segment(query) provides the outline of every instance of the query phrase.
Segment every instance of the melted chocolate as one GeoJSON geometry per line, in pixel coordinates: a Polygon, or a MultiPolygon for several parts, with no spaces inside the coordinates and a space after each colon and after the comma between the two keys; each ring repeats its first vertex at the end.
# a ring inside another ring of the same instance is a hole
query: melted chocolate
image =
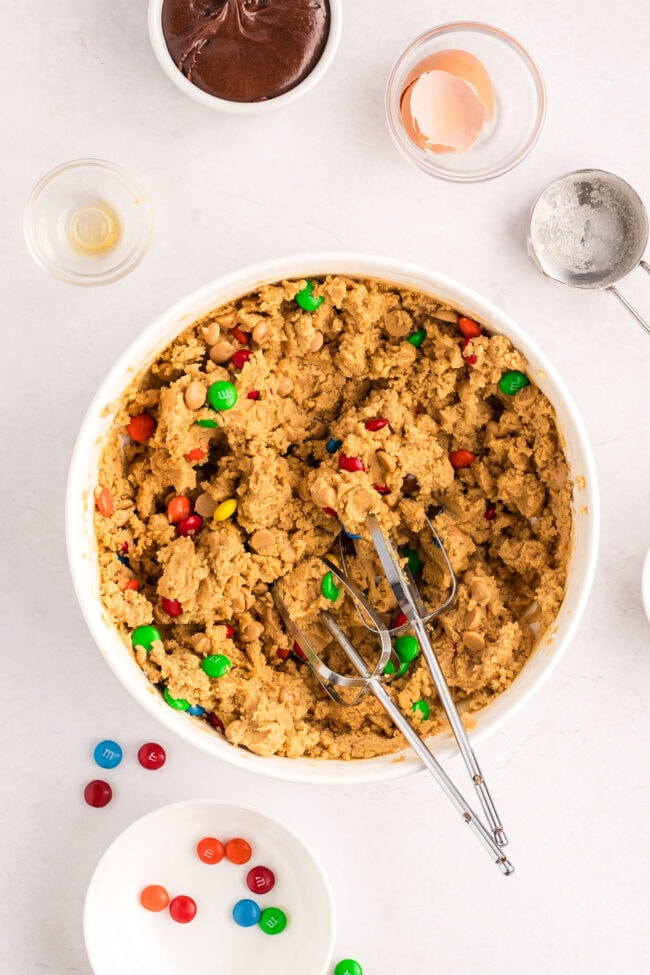
{"type": "Polygon", "coordinates": [[[219,98],[239,102],[253,102],[273,98],[294,88],[311,72],[323,53],[330,27],[330,12],[327,0],[165,0],[162,13],[162,26],[168,50],[180,70],[194,85],[219,98]]]}

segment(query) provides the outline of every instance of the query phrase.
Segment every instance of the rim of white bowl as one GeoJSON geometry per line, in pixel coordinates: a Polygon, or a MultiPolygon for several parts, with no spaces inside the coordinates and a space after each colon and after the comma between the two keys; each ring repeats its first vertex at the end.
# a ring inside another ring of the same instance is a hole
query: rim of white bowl
{"type": "MultiPolygon", "coordinates": [[[[574,540],[567,591],[558,617],[565,630],[557,640],[557,624],[538,644],[515,681],[488,706],[476,713],[476,726],[469,734],[476,744],[515,715],[546,681],[571,641],[589,597],[597,559],[600,509],[596,470],[585,428],[571,397],[551,362],[513,319],[471,289],[450,278],[409,262],[360,254],[327,252],[289,256],[254,264],[219,277],[164,311],[130,343],[103,380],[86,412],[71,456],[66,495],[66,541],[70,568],[77,599],[91,634],[116,676],[135,699],[173,733],[209,753],[239,767],[280,780],[314,784],[352,784],[391,779],[423,769],[411,749],[385,756],[349,761],[302,758],[262,757],[234,746],[203,722],[170,708],[156,688],[148,681],[107,617],[97,591],[97,562],[92,523],[92,493],[97,469],[86,458],[100,453],[103,434],[113,420],[111,406],[133,379],[178,333],[210,309],[266,284],[282,279],[337,274],[373,278],[416,288],[448,302],[485,323],[490,331],[506,333],[534,367],[535,382],[544,391],[552,386],[549,398],[557,414],[561,406],[569,422],[559,423],[564,440],[570,432],[580,461],[574,484],[574,540]],[[536,678],[522,679],[533,662],[542,658],[536,678]],[[580,546],[575,545],[578,527],[582,538],[580,546]],[[86,527],[89,544],[85,548],[86,527]]],[[[457,755],[454,739],[446,732],[428,740],[440,761],[457,755]]]]}
{"type": "Polygon", "coordinates": [[[327,72],[337,53],[341,38],[343,9],[342,0],[329,0],[330,16],[330,30],[322,54],[311,72],[295,87],[284,93],[268,100],[256,102],[236,102],[214,96],[195,85],[181,72],[175,63],[167,47],[162,26],[162,10],[165,0],[149,0],[148,11],[148,29],[150,41],[154,54],[162,70],[178,89],[193,100],[211,109],[234,115],[247,116],[261,115],[285,107],[300,98],[318,83],[327,72]]]}

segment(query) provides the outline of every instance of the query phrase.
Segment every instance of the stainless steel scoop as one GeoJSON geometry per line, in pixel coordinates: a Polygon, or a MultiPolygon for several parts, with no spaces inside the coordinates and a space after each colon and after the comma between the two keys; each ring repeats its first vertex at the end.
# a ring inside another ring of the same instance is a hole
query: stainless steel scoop
{"type": "Polygon", "coordinates": [[[550,184],[537,199],[532,208],[528,241],[530,254],[547,277],[569,286],[590,290],[606,290],[613,294],[649,334],[650,325],[614,285],[639,265],[650,274],[650,266],[643,258],[649,235],[648,215],[641,199],[634,189],[618,176],[602,170],[586,169],[569,173],[550,184]]]}

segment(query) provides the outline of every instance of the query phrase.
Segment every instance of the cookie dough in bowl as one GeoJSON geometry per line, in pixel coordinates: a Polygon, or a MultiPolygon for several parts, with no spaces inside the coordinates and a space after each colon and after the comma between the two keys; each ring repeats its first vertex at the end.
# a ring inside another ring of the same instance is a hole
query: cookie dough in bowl
{"type": "MultiPolygon", "coordinates": [[[[388,621],[396,614],[386,585],[377,574],[365,528],[366,515],[374,513],[408,558],[426,602],[437,604],[448,581],[432,539],[423,532],[425,511],[433,520],[459,578],[459,598],[434,629],[434,642],[451,688],[476,738],[495,726],[525,700],[551,668],[570,638],[587,596],[596,552],[597,496],[590,455],[579,419],[553,369],[511,321],[468,290],[419,268],[366,258],[324,255],[269,264],[223,279],[177,306],[140,337],[108,376],[85,420],[71,466],[67,506],[69,552],[77,593],[93,633],[118,676],[139,700],[175,731],[216,755],[267,774],[307,781],[341,781],[388,777],[419,767],[382,711],[371,698],[352,710],[331,703],[300,658],[278,619],[269,588],[276,582],[298,623],[315,629],[318,608],[330,608],[367,657],[374,647],[347,598],[328,585],[319,556],[336,550],[339,533],[356,536],[355,572],[388,621]]],[[[400,669],[391,686],[400,704],[443,758],[453,751],[426,667],[417,656],[400,669]]],[[[338,667],[337,647],[323,648],[338,667]]]]}

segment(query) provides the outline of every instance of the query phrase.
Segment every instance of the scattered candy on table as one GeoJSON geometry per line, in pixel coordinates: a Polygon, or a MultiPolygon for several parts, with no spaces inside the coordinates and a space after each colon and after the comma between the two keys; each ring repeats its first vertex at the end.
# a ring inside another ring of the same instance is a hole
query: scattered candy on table
{"type": "Polygon", "coordinates": [[[162,746],[153,742],[147,742],[141,746],[138,752],[138,760],[141,766],[148,770],[158,770],[166,763],[166,752],[162,746]]]}
{"type": "Polygon", "coordinates": [[[165,688],[163,694],[165,700],[169,706],[176,710],[183,711],[187,711],[190,705],[187,700],[180,698],[173,698],[169,692],[168,688],[165,688]]]}
{"type": "Polygon", "coordinates": [[[235,904],[232,910],[232,915],[234,920],[239,926],[247,928],[252,927],[258,924],[260,920],[262,912],[258,904],[250,899],[242,899],[235,904]]]}
{"type": "Polygon", "coordinates": [[[411,708],[412,711],[417,714],[419,713],[421,720],[428,720],[430,713],[430,706],[425,700],[419,700],[414,702],[411,708]]]}
{"type": "Polygon", "coordinates": [[[287,927],[287,919],[286,915],[281,909],[273,907],[263,909],[259,922],[259,926],[264,933],[271,935],[275,935],[281,933],[287,927]]]}
{"type": "Polygon", "coordinates": [[[155,430],[156,426],[155,420],[148,413],[143,413],[131,417],[129,422],[126,427],[127,432],[132,439],[139,443],[143,443],[151,437],[155,430]]]}
{"type": "Polygon", "coordinates": [[[224,844],[216,838],[212,837],[204,837],[198,843],[196,849],[197,854],[200,860],[209,865],[217,864],[224,858],[225,852],[224,844]]]}
{"type": "Polygon", "coordinates": [[[154,627],[150,625],[145,625],[136,628],[132,634],[131,640],[133,648],[142,647],[148,653],[152,650],[153,642],[157,641],[161,641],[161,636],[159,631],[154,627]]]}
{"type": "Polygon", "coordinates": [[[226,843],[225,848],[225,854],[227,859],[234,864],[239,865],[243,865],[251,859],[252,853],[251,845],[245,840],[241,838],[233,838],[226,843]]]}
{"type": "Polygon", "coordinates": [[[529,385],[529,379],[525,374],[518,370],[513,370],[504,374],[499,381],[498,385],[501,392],[512,397],[521,389],[529,385]]]}
{"type": "Polygon", "coordinates": [[[140,903],[146,910],[157,913],[163,910],[169,905],[170,899],[167,891],[162,885],[149,885],[143,889],[140,895],[140,903]]]}
{"type": "Polygon", "coordinates": [[[295,300],[299,306],[304,310],[310,312],[316,311],[322,304],[325,299],[321,296],[313,296],[314,281],[308,280],[306,284],[305,288],[296,293],[295,300]]]}
{"type": "Polygon", "coordinates": [[[352,959],[344,959],[335,966],[333,975],[363,975],[363,971],[361,965],[356,961],[352,959]]]}
{"type": "Polygon", "coordinates": [[[104,769],[114,769],[122,762],[123,752],[121,746],[113,740],[107,739],[99,742],[95,747],[93,753],[93,758],[97,765],[104,769]]]}
{"type": "Polygon", "coordinates": [[[262,894],[270,892],[275,885],[276,880],[275,875],[271,869],[264,866],[255,866],[248,873],[246,879],[247,886],[253,893],[262,894]]]}
{"type": "Polygon", "coordinates": [[[172,899],[169,905],[169,912],[173,920],[179,923],[183,924],[191,922],[197,914],[197,906],[194,900],[190,897],[186,895],[178,895],[172,899]]]}
{"type": "Polygon", "coordinates": [[[470,467],[473,462],[476,458],[476,454],[471,451],[463,449],[459,449],[449,453],[449,460],[453,468],[456,470],[470,467]]]}
{"type": "Polygon", "coordinates": [[[234,514],[238,506],[238,500],[231,498],[220,503],[214,512],[213,519],[217,522],[226,520],[234,514]]]}
{"type": "Polygon", "coordinates": [[[86,786],[84,790],[84,798],[86,803],[93,808],[103,808],[112,800],[112,790],[110,785],[103,780],[92,780],[86,786]]]}
{"type": "Polygon", "coordinates": [[[226,655],[220,654],[211,654],[204,658],[201,664],[201,668],[208,677],[216,679],[225,676],[230,670],[232,665],[230,660],[226,655]]]}
{"type": "Polygon", "coordinates": [[[238,398],[237,390],[233,384],[227,381],[220,380],[211,385],[208,391],[208,400],[212,409],[219,411],[226,411],[235,406],[238,398]]]}
{"type": "Polygon", "coordinates": [[[337,601],[342,591],[336,586],[332,572],[328,571],[323,577],[321,584],[321,591],[323,596],[333,602],[337,601]]]}

